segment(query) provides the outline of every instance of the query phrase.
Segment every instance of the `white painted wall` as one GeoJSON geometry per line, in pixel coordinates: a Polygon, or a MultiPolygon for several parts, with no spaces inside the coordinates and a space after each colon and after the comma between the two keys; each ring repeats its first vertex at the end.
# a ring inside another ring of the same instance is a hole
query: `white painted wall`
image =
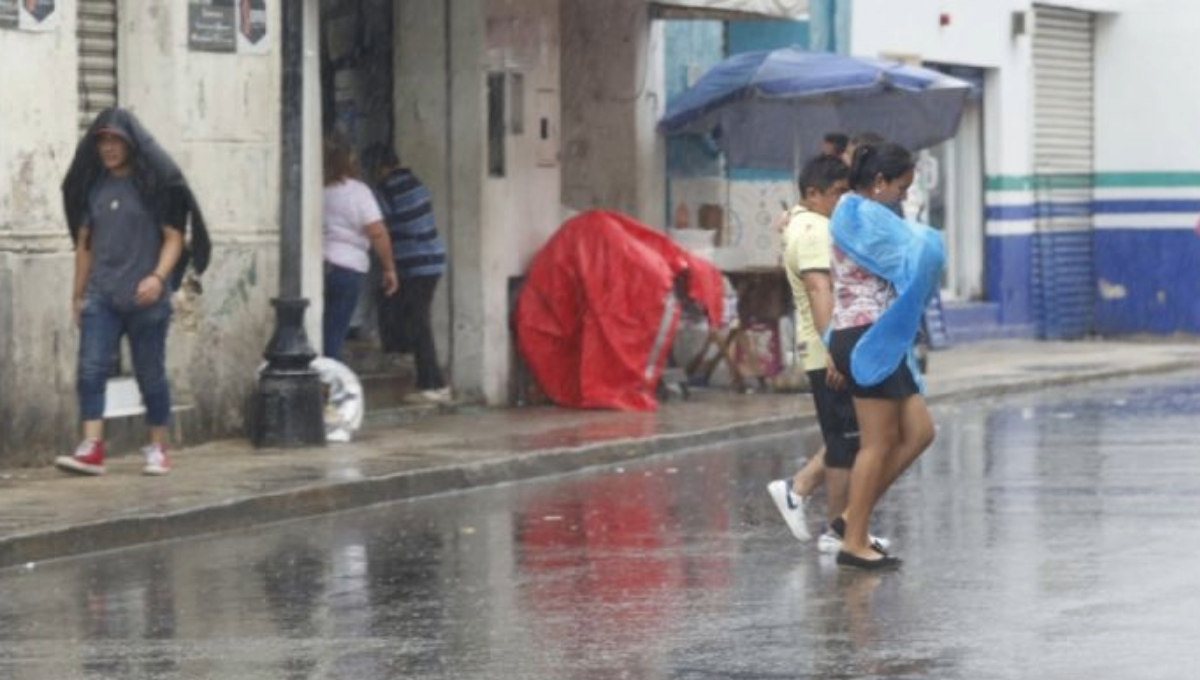
{"type": "Polygon", "coordinates": [[[1196,136],[1197,113],[1200,109],[1200,81],[1191,74],[1200,54],[1195,37],[1196,27],[1200,25],[1200,4],[1189,0],[1143,0],[1119,15],[1101,16],[1097,24],[1096,63],[1096,149],[1095,160],[1097,171],[1195,171],[1200,155],[1200,136],[1196,136]]]}
{"type": "Polygon", "coordinates": [[[435,307],[435,327],[451,327],[448,356],[452,386],[461,395],[495,404],[508,402],[512,344],[509,332],[508,280],[523,273],[536,252],[562,222],[560,160],[555,140],[539,141],[540,118],[545,117],[551,134],[561,140],[559,0],[490,0],[484,3],[444,3],[439,0],[417,0],[397,4],[396,105],[396,143],[399,154],[422,178],[433,192],[435,217],[448,245],[450,262],[435,307]],[[505,177],[488,176],[486,76],[492,69],[524,77],[524,133],[514,135],[511,109],[508,115],[505,177]]]}
{"type": "MultiPolygon", "coordinates": [[[[1028,0],[990,0],[984,3],[967,0],[907,0],[903,4],[884,0],[854,0],[851,28],[851,54],[863,56],[911,56],[923,61],[973,66],[986,69],[984,99],[986,107],[984,132],[987,175],[1019,175],[1030,173],[1031,156],[1032,104],[1030,89],[1029,35],[1014,36],[1011,30],[1014,12],[1028,12],[1031,4],[1028,0]],[[942,14],[948,15],[949,25],[941,26],[942,14]]],[[[1032,15],[1027,14],[1027,26],[1032,26],[1032,15]]]]}
{"type": "Polygon", "coordinates": [[[509,73],[505,177],[490,177],[485,170],[483,185],[483,268],[484,324],[488,331],[488,353],[482,387],[489,403],[504,402],[508,397],[510,339],[508,291],[508,278],[524,274],[531,260],[561,223],[561,150],[562,113],[560,76],[559,0],[488,0],[487,9],[488,32],[481,79],[486,79],[486,72],[501,71],[509,73]],[[524,120],[514,120],[511,74],[522,74],[524,82],[524,120]],[[543,119],[550,138],[540,139],[543,119]]]}
{"type": "Polygon", "coordinates": [[[60,6],[57,29],[36,33],[0,29],[0,140],[0,424],[0,466],[38,464],[53,445],[76,435],[62,426],[74,422],[76,411],[74,394],[75,334],[71,321],[71,281],[73,256],[61,207],[60,184],[74,152],[77,136],[75,19],[60,6]]]}
{"type": "MultiPolygon", "coordinates": [[[[135,112],[180,163],[199,197],[214,236],[222,241],[276,243],[279,187],[279,44],[263,55],[233,55],[187,51],[186,4],[165,3],[155,12],[125,12],[121,13],[120,94],[121,103],[135,112]]],[[[278,27],[278,5],[271,3],[271,27],[278,27]]]]}
{"type": "MultiPolygon", "coordinates": [[[[269,3],[270,50],[265,54],[227,54],[190,51],[187,44],[187,4],[161,1],[150,11],[135,11],[125,2],[119,15],[119,88],[121,104],[135,112],[183,168],[206,216],[214,246],[212,271],[205,274],[205,294],[194,300],[177,299],[170,356],[178,392],[199,402],[218,394],[248,393],[256,387],[254,376],[275,321],[269,300],[278,294],[280,86],[279,4],[269,3]]],[[[230,408],[226,417],[236,417],[234,408],[230,408]]]]}
{"type": "Polygon", "coordinates": [[[926,61],[937,61],[987,67],[1006,65],[1012,46],[1009,29],[1011,12],[1025,10],[1029,5],[1028,0],[993,0],[983,3],[972,0],[907,0],[901,3],[884,0],[855,0],[851,28],[851,53],[858,55],[900,54],[917,56],[926,61]],[[942,15],[948,16],[948,26],[939,25],[942,15]]]}
{"type": "MultiPolygon", "coordinates": [[[[212,265],[203,277],[204,294],[194,298],[177,296],[167,362],[177,406],[192,407],[185,428],[195,424],[199,436],[228,435],[245,425],[245,399],[255,386],[254,375],[274,322],[268,299],[277,295],[278,225],[279,54],[278,31],[272,33],[267,55],[198,53],[187,48],[187,3],[162,0],[140,3],[121,1],[118,47],[119,102],[134,111],[183,168],[207,217],[214,248],[212,265]]],[[[69,313],[72,254],[62,214],[59,187],[78,138],[75,3],[61,3],[58,27],[46,33],[0,32],[0,91],[4,94],[0,117],[0,309],[0,416],[11,425],[0,452],[11,446],[28,462],[63,451],[75,438],[74,352],[77,339],[69,313]],[[3,396],[22,394],[20,403],[3,396]]],[[[279,3],[270,3],[269,27],[279,26],[279,3]]]]}
{"type": "Polygon", "coordinates": [[[72,156],[76,139],[76,90],[74,18],[59,8],[59,28],[50,32],[0,31],[0,91],[3,103],[0,113],[4,121],[0,128],[0,253],[13,249],[60,250],[67,247],[66,228],[62,219],[59,185],[72,156]]]}

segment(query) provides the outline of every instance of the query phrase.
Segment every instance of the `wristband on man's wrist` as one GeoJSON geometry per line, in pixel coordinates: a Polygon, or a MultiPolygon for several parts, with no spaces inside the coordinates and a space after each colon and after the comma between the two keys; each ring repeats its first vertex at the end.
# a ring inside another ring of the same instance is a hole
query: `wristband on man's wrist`
{"type": "Polygon", "coordinates": [[[164,286],[166,282],[164,277],[157,272],[158,271],[153,271],[150,276],[157,278],[164,286]]]}

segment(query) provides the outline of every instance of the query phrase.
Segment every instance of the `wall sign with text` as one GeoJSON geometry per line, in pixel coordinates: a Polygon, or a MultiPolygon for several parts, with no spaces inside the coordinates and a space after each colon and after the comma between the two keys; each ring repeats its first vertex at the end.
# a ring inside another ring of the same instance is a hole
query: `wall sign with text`
{"type": "Polygon", "coordinates": [[[223,53],[264,54],[268,52],[267,0],[188,0],[188,45],[190,50],[223,53]]]}

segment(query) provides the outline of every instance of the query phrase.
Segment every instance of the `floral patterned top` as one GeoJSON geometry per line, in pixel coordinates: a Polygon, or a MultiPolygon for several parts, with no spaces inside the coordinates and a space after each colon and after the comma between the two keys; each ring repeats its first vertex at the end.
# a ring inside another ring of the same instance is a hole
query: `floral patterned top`
{"type": "Polygon", "coordinates": [[[846,329],[875,323],[884,310],[889,307],[896,297],[895,289],[889,282],[876,276],[862,267],[834,245],[832,250],[831,271],[834,288],[834,305],[831,326],[834,330],[846,329]]]}

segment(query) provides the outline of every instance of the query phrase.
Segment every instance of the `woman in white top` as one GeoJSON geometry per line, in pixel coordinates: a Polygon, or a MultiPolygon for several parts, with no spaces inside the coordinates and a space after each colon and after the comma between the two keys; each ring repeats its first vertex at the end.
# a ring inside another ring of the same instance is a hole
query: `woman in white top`
{"type": "Polygon", "coordinates": [[[384,224],[380,208],[372,190],[356,178],[356,162],[348,144],[338,135],[326,137],[324,144],[323,238],[324,282],[323,355],[339,361],[362,285],[370,266],[369,250],[374,250],[383,272],[382,285],[385,295],[391,296],[399,290],[389,235],[384,224]]]}
{"type": "MultiPolygon", "coordinates": [[[[898,295],[896,282],[885,278],[882,270],[871,270],[861,261],[857,261],[839,247],[836,231],[831,270],[834,285],[834,308],[831,322],[830,355],[837,369],[847,377],[859,425],[860,446],[850,477],[848,505],[839,527],[844,538],[837,560],[838,564],[867,570],[899,566],[900,560],[872,541],[867,528],[876,503],[898,477],[934,440],[934,426],[922,395],[919,379],[906,357],[883,367],[891,371],[876,382],[862,384],[853,369],[856,361],[868,361],[868,357],[854,354],[856,346],[889,309],[897,305],[896,313],[906,315],[909,304],[897,306],[898,295]]],[[[881,213],[890,218],[886,223],[907,231],[908,227],[888,211],[903,200],[915,173],[912,154],[897,144],[862,145],[856,149],[849,177],[852,193],[844,197],[834,212],[833,221],[851,225],[850,214],[881,213]]],[[[913,338],[897,338],[894,344],[902,349],[910,348],[913,338]]]]}

